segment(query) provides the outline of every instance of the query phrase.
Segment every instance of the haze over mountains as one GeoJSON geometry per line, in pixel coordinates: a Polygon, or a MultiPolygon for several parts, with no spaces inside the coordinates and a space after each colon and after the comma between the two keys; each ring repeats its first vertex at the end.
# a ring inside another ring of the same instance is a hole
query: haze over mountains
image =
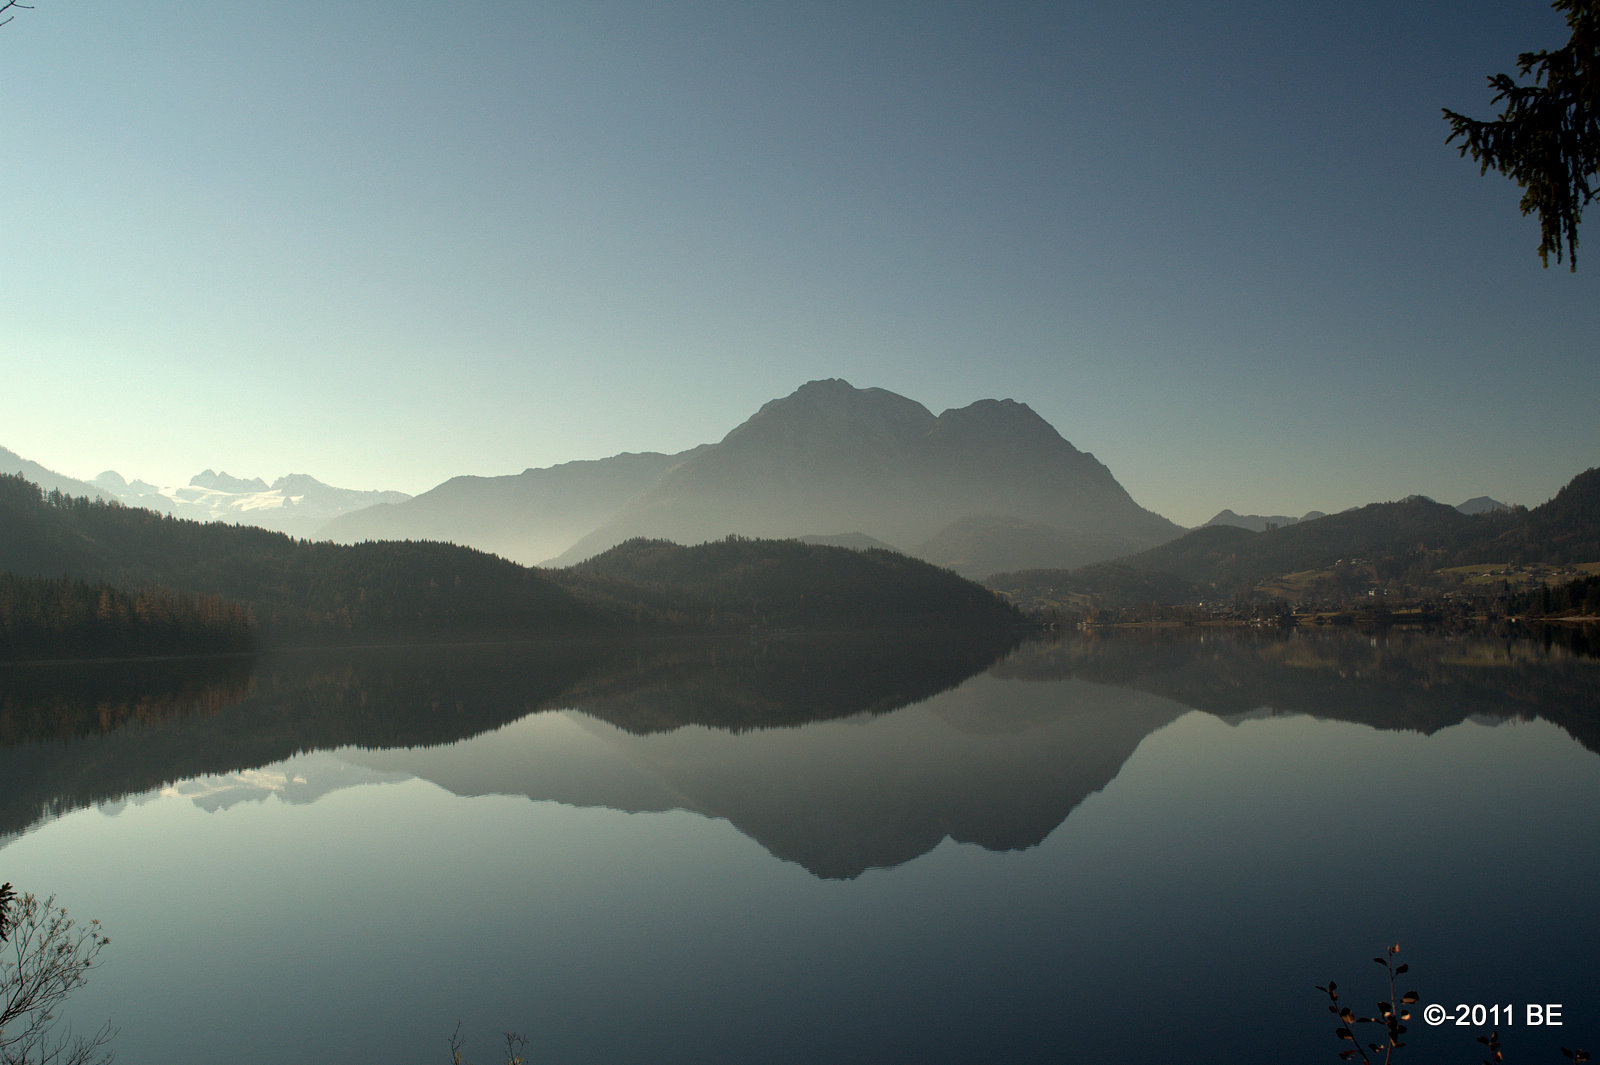
{"type": "Polygon", "coordinates": [[[98,498],[110,500],[115,496],[91,483],[64,476],[0,446],[0,473],[15,473],[40,486],[44,492],[59,491],[64,494],[94,499],[98,498]]]}
{"type": "Polygon", "coordinates": [[[528,471],[514,477],[454,479],[409,501],[347,515],[328,523],[322,534],[341,540],[441,537],[504,554],[524,563],[572,564],[640,535],[691,544],[735,534],[753,537],[868,537],[970,576],[1006,566],[1079,565],[1156,546],[1181,534],[1181,527],[1139,506],[1094,456],[1077,450],[1026,405],[1009,400],[984,400],[935,416],[919,403],[881,388],[859,389],[842,380],[811,381],[787,397],[771,401],[720,441],[674,455],[631,454],[528,471]]]}
{"type": "MultiPolygon", "coordinates": [[[[1200,528],[1223,525],[1247,529],[1254,532],[1261,532],[1311,521],[1328,516],[1324,511],[1314,510],[1298,517],[1278,515],[1239,514],[1230,509],[1224,509],[1203,524],[1200,528]]],[[[1514,507],[1487,496],[1478,496],[1456,505],[1454,509],[1468,516],[1486,513],[1502,513],[1512,511],[1514,507]]]]}
{"type": "Polygon", "coordinates": [[[73,496],[114,501],[186,519],[252,525],[305,538],[313,537],[323,525],[342,514],[380,504],[396,503],[411,498],[402,492],[354,490],[330,486],[304,473],[280,477],[269,486],[261,477],[245,479],[207,469],[191,478],[187,485],[161,487],[140,479],[128,480],[110,469],[87,481],[66,477],[0,446],[0,473],[18,473],[48,492],[54,490],[73,496]]]}
{"type": "MultiPolygon", "coordinates": [[[[184,486],[163,488],[109,471],[88,482],[67,478],[0,448],[0,472],[18,472],[49,490],[116,501],[183,518],[254,525],[304,538],[353,543],[370,540],[433,540],[474,547],[526,565],[571,566],[634,537],[655,538],[690,544],[736,535],[897,549],[973,578],[1024,570],[1069,569],[1137,554],[1176,540],[1186,530],[1137,504],[1100,461],[1076,448],[1023,402],[987,399],[936,416],[918,402],[880,388],[859,388],[836,379],[811,382],[768,403],[720,440],[674,454],[630,453],[527,470],[512,476],[457,476],[413,498],[401,493],[334,488],[302,473],[267,482],[206,470],[184,486]]],[[[1205,524],[1261,531],[1305,525],[1326,515],[1242,515],[1225,509],[1205,524]]],[[[1454,508],[1464,514],[1505,513],[1506,504],[1481,496],[1454,508]]]]}
{"type": "Polygon", "coordinates": [[[331,520],[320,534],[344,543],[373,539],[435,539],[473,546],[531,566],[553,558],[614,514],[692,452],[675,455],[625,453],[599,460],[576,461],[505,476],[459,476],[408,500],[380,504],[331,520]]]}
{"type": "Polygon", "coordinates": [[[1270,528],[1278,528],[1313,520],[1326,516],[1325,512],[1314,510],[1299,517],[1280,515],[1239,514],[1230,509],[1224,509],[1207,521],[1201,528],[1222,525],[1248,529],[1257,532],[1265,531],[1270,528]]]}
{"type": "Polygon", "coordinates": [[[92,482],[107,495],[124,503],[195,520],[248,524],[305,538],[313,538],[328,521],[349,512],[380,504],[396,503],[411,497],[399,492],[344,489],[330,486],[306,474],[290,474],[268,485],[260,478],[243,479],[208,469],[194,476],[186,486],[160,488],[139,480],[128,482],[113,470],[100,474],[92,482]]]}

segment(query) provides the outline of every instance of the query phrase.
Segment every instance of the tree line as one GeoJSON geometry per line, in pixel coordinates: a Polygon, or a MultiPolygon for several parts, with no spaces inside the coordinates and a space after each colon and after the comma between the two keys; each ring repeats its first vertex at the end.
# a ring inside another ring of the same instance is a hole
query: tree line
{"type": "Polygon", "coordinates": [[[65,578],[29,578],[0,572],[0,657],[15,658],[67,654],[94,656],[248,651],[254,643],[249,608],[215,595],[192,596],[157,588],[124,591],[108,584],[65,578]]]}
{"type": "Polygon", "coordinates": [[[428,541],[383,541],[347,545],[302,540],[252,527],[196,522],[109,502],[48,492],[16,475],[0,475],[0,572],[9,573],[10,629],[0,630],[0,656],[195,651],[244,647],[251,632],[261,644],[352,642],[406,638],[478,639],[549,634],[594,635],[640,630],[845,629],[911,625],[950,628],[1004,628],[1018,623],[1018,614],[990,591],[932,565],[886,550],[872,551],[737,537],[689,548],[663,541],[633,540],[570,570],[532,569],[475,549],[428,541]]]}
{"type": "Polygon", "coordinates": [[[1511,596],[1507,608],[1508,613],[1539,618],[1581,617],[1592,619],[1600,615],[1600,576],[1587,576],[1560,584],[1547,584],[1540,589],[1511,596]]]}

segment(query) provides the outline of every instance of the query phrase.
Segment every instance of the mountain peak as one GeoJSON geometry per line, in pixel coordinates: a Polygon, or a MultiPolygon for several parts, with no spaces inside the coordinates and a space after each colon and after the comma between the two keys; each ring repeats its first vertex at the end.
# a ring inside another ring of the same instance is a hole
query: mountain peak
{"type": "Polygon", "coordinates": [[[920,403],[883,388],[875,387],[857,388],[841,377],[808,381],[788,396],[773,400],[763,405],[761,411],[806,408],[844,408],[858,410],[894,411],[918,419],[924,417],[931,420],[933,416],[920,403]]]}
{"type": "Polygon", "coordinates": [[[1074,455],[1080,454],[1052,425],[1026,404],[1010,399],[981,399],[964,407],[946,410],[937,418],[936,434],[954,434],[971,446],[971,442],[981,438],[991,445],[1027,451],[1043,449],[1074,455]]]}
{"type": "Polygon", "coordinates": [[[1484,513],[1492,513],[1509,512],[1513,508],[1509,505],[1485,495],[1479,495],[1456,505],[1456,509],[1464,514],[1473,515],[1484,513]]]}
{"type": "Polygon", "coordinates": [[[290,474],[278,478],[271,486],[271,490],[280,491],[287,495],[293,495],[329,489],[328,485],[307,474],[290,474]]]}
{"type": "Polygon", "coordinates": [[[935,420],[931,412],[917,402],[882,388],[857,389],[842,378],[810,381],[787,396],[767,402],[755,414],[728,433],[723,442],[738,450],[749,446],[818,449],[827,453],[876,446],[899,450],[931,428],[935,420]]]}
{"type": "Polygon", "coordinates": [[[1228,526],[1241,528],[1257,532],[1263,532],[1273,528],[1287,527],[1326,516],[1323,512],[1313,510],[1300,517],[1285,515],[1240,514],[1226,508],[1199,527],[1228,526]]]}
{"type": "Polygon", "coordinates": [[[248,480],[231,476],[224,471],[220,473],[208,468],[190,479],[189,486],[231,493],[252,493],[269,491],[268,485],[259,477],[248,480]]]}
{"type": "Polygon", "coordinates": [[[828,378],[809,381],[802,385],[791,395],[796,396],[807,394],[823,395],[828,394],[842,394],[860,391],[843,378],[828,378]]]}
{"type": "Polygon", "coordinates": [[[1022,414],[1038,417],[1027,404],[1008,398],[1003,399],[985,398],[974,401],[963,408],[948,408],[942,415],[969,414],[976,417],[995,418],[1007,418],[1022,414]]]}

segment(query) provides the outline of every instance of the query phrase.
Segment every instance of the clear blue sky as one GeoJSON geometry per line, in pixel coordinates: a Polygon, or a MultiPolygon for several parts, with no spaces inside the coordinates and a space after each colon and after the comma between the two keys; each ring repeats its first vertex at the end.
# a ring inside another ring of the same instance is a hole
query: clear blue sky
{"type": "Polygon", "coordinates": [[[1423,493],[1451,503],[1479,493],[1535,505],[1600,456],[1600,208],[1575,275],[1537,262],[1537,223],[1517,213],[1517,190],[1444,146],[1443,104],[1488,117],[1486,74],[1512,68],[1516,51],[1565,43],[1563,22],[1540,0],[906,3],[164,2],[39,0],[0,32],[0,444],[71,476],[117,471],[173,484],[208,466],[246,477],[305,472],[340,486],[421,491],[457,473],[495,474],[628,450],[675,450],[718,438],[763,403],[819,376],[891,388],[938,411],[988,396],[1021,399],[1109,466],[1140,502],[1188,525],[1219,510],[1296,513],[1423,493]]]}

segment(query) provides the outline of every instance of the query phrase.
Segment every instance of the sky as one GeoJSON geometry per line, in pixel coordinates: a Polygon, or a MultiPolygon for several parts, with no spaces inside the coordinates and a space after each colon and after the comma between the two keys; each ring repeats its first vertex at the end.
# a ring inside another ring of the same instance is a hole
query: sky
{"type": "Polygon", "coordinates": [[[208,468],[269,480],[296,471],[342,487],[421,492],[457,474],[493,475],[626,451],[675,451],[718,439],[765,403],[819,377],[889,389],[939,411],[989,397],[1021,400],[1110,469],[1140,503],[1186,525],[1221,510],[1291,515],[1424,494],[1451,504],[1480,494],[1536,506],[1600,456],[1600,238],[1579,246],[1579,272],[1539,265],[1537,220],[1519,215],[1517,188],[1446,146],[1442,106],[1490,118],[1486,74],[1513,69],[1516,52],[1565,43],[1563,20],[1540,0],[1147,0],[1143,2],[635,2],[38,0],[0,31],[0,445],[71,477],[113,470],[165,486],[208,468]]]}

